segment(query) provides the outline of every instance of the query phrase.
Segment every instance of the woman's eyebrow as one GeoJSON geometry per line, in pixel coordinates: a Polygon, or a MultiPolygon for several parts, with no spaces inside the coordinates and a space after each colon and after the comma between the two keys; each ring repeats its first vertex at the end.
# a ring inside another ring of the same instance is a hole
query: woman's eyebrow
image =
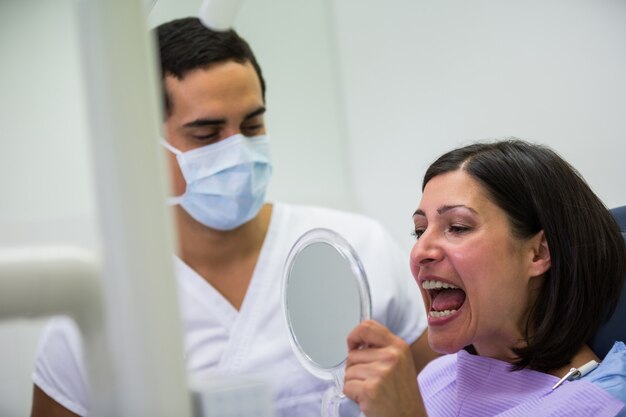
{"type": "Polygon", "coordinates": [[[423,210],[419,209],[418,209],[414,212],[413,216],[425,216],[425,214],[423,210]]]}
{"type": "Polygon", "coordinates": [[[451,210],[459,208],[463,208],[468,210],[475,214],[478,214],[477,211],[470,207],[462,204],[458,204],[456,205],[446,205],[442,206],[437,209],[437,212],[441,215],[451,210]]]}
{"type": "MultiPolygon", "coordinates": [[[[470,207],[462,204],[459,204],[455,205],[444,205],[438,208],[437,211],[438,214],[441,215],[448,211],[458,208],[463,208],[468,210],[472,212],[473,213],[478,214],[477,211],[470,207]]],[[[425,216],[425,212],[421,209],[417,209],[414,213],[413,216],[425,216]]]]}

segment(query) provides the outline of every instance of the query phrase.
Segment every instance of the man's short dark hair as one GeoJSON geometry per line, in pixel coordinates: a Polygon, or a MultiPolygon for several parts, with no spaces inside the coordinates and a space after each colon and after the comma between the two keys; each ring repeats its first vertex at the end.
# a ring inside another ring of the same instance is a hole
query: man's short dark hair
{"type": "Polygon", "coordinates": [[[551,268],[544,274],[538,297],[531,308],[524,336],[528,346],[512,350],[518,357],[514,369],[528,368],[546,372],[567,365],[583,344],[587,342],[615,309],[626,273],[626,248],[618,226],[610,213],[576,170],[551,149],[515,139],[490,143],[478,143],[448,152],[435,161],[426,172],[423,182],[423,189],[434,176],[461,169],[485,187],[490,200],[505,211],[514,234],[520,238],[530,238],[543,229],[550,250],[551,268]]]}
{"type": "Polygon", "coordinates": [[[173,76],[181,81],[189,72],[199,69],[207,69],[214,64],[229,61],[233,61],[243,64],[250,62],[255,70],[260,82],[263,100],[265,100],[265,83],[261,70],[253,53],[247,42],[238,35],[234,30],[222,31],[215,31],[207,28],[196,18],[189,17],[175,20],[162,24],[155,29],[157,37],[164,95],[164,106],[167,116],[172,112],[172,102],[165,88],[165,76],[173,76]]]}

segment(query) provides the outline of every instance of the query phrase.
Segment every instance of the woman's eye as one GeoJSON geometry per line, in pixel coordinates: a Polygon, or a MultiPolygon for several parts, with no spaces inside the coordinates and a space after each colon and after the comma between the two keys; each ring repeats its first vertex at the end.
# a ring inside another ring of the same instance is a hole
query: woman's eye
{"type": "Polygon", "coordinates": [[[470,229],[469,227],[461,225],[450,225],[447,231],[454,234],[460,234],[468,232],[470,229]]]}
{"type": "Polygon", "coordinates": [[[412,235],[415,239],[419,239],[422,236],[425,231],[426,230],[421,228],[417,228],[411,232],[411,237],[412,235]]]}

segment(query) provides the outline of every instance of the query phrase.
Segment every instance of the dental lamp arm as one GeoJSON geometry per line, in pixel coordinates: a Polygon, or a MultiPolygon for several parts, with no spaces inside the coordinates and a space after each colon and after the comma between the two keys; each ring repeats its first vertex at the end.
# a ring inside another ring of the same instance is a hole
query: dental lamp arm
{"type": "Polygon", "coordinates": [[[115,395],[111,388],[115,385],[110,368],[111,362],[105,343],[102,303],[99,277],[100,269],[93,255],[83,249],[63,246],[39,247],[6,248],[0,251],[0,320],[23,318],[38,318],[56,315],[66,315],[74,319],[81,331],[85,349],[87,371],[91,386],[98,395],[94,401],[94,416],[106,416],[115,395]]]}
{"type": "Polygon", "coordinates": [[[213,30],[222,31],[229,30],[232,26],[242,0],[203,0],[199,12],[199,19],[205,26],[213,30]]]}

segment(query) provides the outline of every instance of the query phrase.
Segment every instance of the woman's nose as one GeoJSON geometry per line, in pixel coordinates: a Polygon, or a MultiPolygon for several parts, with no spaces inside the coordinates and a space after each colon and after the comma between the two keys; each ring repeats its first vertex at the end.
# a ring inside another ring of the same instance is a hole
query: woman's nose
{"type": "Polygon", "coordinates": [[[426,230],[417,240],[412,250],[411,257],[412,262],[418,266],[423,266],[439,260],[442,258],[442,251],[437,237],[432,231],[426,230]]]}

